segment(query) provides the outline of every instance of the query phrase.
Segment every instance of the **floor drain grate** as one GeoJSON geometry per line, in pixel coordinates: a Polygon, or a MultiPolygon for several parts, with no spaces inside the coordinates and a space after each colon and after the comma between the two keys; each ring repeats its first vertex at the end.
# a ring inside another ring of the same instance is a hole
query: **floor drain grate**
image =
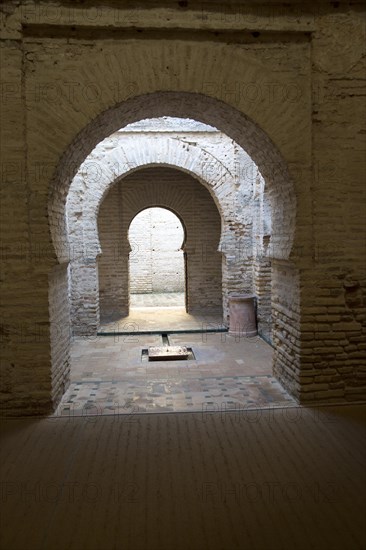
{"type": "MultiPolygon", "coordinates": [[[[163,361],[167,362],[172,361],[180,361],[195,360],[195,356],[193,351],[191,347],[184,346],[186,353],[181,355],[173,353],[171,356],[167,355],[163,356],[154,355],[149,357],[149,349],[142,349],[141,356],[141,362],[152,362],[163,361]]],[[[184,348],[181,345],[180,348],[184,348]]]]}

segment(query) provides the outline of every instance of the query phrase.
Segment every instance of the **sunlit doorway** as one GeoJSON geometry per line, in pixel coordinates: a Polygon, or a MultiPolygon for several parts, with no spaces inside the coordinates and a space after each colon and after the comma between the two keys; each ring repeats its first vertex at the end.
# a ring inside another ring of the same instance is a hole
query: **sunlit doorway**
{"type": "Polygon", "coordinates": [[[131,251],[129,257],[129,280],[130,308],[149,307],[180,307],[185,308],[186,302],[186,285],[185,262],[183,249],[185,237],[185,233],[182,223],[174,213],[166,208],[152,207],[144,210],[135,216],[131,223],[128,234],[131,251]]]}

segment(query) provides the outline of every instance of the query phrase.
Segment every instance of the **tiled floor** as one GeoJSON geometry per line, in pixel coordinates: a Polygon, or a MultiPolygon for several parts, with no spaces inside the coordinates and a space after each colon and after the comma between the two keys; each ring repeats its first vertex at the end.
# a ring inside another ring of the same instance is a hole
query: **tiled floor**
{"type": "Polygon", "coordinates": [[[142,350],[154,345],[162,345],[161,335],[100,336],[95,340],[75,339],[72,349],[72,382],[55,414],[65,416],[93,414],[128,414],[150,412],[163,412],[229,410],[248,408],[293,406],[295,402],[271,374],[272,348],[259,338],[234,338],[225,333],[205,333],[201,334],[175,334],[169,336],[169,344],[174,345],[185,345],[193,349],[195,360],[148,362],[142,359],[142,350]]]}
{"type": "Polygon", "coordinates": [[[175,330],[202,330],[224,328],[222,314],[222,312],[216,310],[197,312],[190,314],[186,312],[184,305],[176,305],[184,300],[184,294],[173,294],[131,295],[131,306],[129,314],[125,316],[111,316],[102,318],[99,333],[133,332],[150,331],[156,331],[165,332],[175,330]]]}

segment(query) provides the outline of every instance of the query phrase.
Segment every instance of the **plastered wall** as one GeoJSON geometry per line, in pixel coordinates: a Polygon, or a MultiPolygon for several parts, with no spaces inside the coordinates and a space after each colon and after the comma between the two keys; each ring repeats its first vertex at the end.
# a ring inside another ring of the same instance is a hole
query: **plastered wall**
{"type": "Polygon", "coordinates": [[[128,234],[131,251],[129,255],[129,288],[130,294],[169,293],[185,293],[185,266],[183,249],[185,238],[184,230],[181,222],[177,216],[167,209],[153,207],[140,212],[131,223],[128,234]]]}

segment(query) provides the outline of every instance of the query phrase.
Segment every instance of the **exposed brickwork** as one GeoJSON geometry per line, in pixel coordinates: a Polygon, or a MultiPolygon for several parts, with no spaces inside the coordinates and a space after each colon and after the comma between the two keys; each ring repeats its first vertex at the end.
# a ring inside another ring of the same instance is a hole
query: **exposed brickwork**
{"type": "MultiPolygon", "coordinates": [[[[97,221],[100,205],[115,181],[145,166],[174,166],[196,177],[196,185],[206,187],[211,194],[221,216],[221,230],[219,242],[213,252],[205,244],[200,244],[201,265],[211,263],[206,259],[213,255],[216,259],[218,248],[222,255],[222,288],[214,301],[210,298],[205,307],[218,307],[219,300],[224,313],[224,322],[228,321],[228,296],[233,292],[253,292],[253,262],[257,262],[253,254],[253,189],[258,170],[250,157],[232,140],[213,128],[209,132],[203,124],[200,131],[185,128],[183,121],[179,124],[172,120],[173,128],[168,132],[165,124],[165,132],[148,130],[147,122],[116,133],[104,140],[94,149],[81,166],[71,185],[67,201],[67,217],[68,237],[71,253],[71,315],[74,333],[92,335],[97,331],[99,319],[97,263],[96,258],[103,252],[100,245],[97,221]]],[[[124,312],[128,311],[128,294],[127,261],[129,249],[125,240],[116,249],[110,257],[109,263],[116,262],[106,273],[110,290],[101,289],[104,305],[107,297],[110,304],[106,309],[111,310],[114,302],[112,281],[118,281],[119,296],[122,301],[116,311],[124,312]],[[121,290],[121,284],[122,271],[125,290],[121,290]]],[[[116,203],[111,203],[108,223],[115,224],[115,234],[122,229],[122,215],[130,217],[129,213],[120,213],[116,203]]],[[[178,192],[185,190],[175,210],[180,210],[183,197],[189,202],[193,198],[186,194],[184,178],[179,171],[177,178],[183,177],[181,184],[174,187],[178,192]]],[[[191,292],[188,302],[191,308],[201,308],[207,292],[202,290],[202,297],[197,303],[191,292]]],[[[199,268],[199,262],[192,263],[193,257],[186,244],[185,253],[187,261],[199,268]]],[[[190,229],[192,239],[200,228],[195,223],[190,229]]],[[[261,326],[264,318],[269,324],[269,315],[266,311],[261,314],[261,326]]],[[[134,207],[136,214],[142,207],[142,202],[134,207]]],[[[263,224],[260,219],[257,230],[261,233],[263,224]]],[[[260,308],[265,301],[262,288],[260,308]]],[[[264,184],[262,179],[259,194],[263,194],[264,184]]],[[[215,267],[210,278],[215,278],[217,271],[215,267]]],[[[195,276],[201,288],[203,281],[195,276]]],[[[194,254],[197,259],[199,254],[194,247],[194,254]]],[[[156,205],[152,196],[150,206],[156,205]]],[[[201,214],[195,213],[198,220],[201,214]]],[[[262,275],[257,274],[258,282],[262,275]]]]}
{"type": "Polygon", "coordinates": [[[272,272],[271,257],[270,253],[271,245],[271,206],[268,199],[264,181],[258,171],[257,171],[253,185],[253,200],[252,204],[253,216],[253,291],[257,298],[257,312],[258,332],[266,341],[271,341],[272,337],[272,304],[271,300],[272,272]]]}
{"type": "Polygon", "coordinates": [[[330,268],[327,257],[326,261],[328,276],[327,280],[323,280],[324,272],[320,266],[315,270],[304,270],[302,278],[302,293],[303,313],[301,321],[302,341],[302,392],[301,397],[304,402],[315,401],[319,399],[338,400],[345,397],[349,402],[364,398],[366,386],[366,319],[365,280],[355,278],[350,268],[343,265],[330,268]]]}
{"type": "Polygon", "coordinates": [[[66,390],[69,384],[70,368],[70,360],[68,354],[64,352],[67,350],[71,332],[70,317],[70,303],[68,295],[68,285],[64,270],[68,268],[63,264],[55,268],[50,275],[49,285],[50,289],[49,293],[50,307],[50,335],[52,344],[51,349],[52,371],[52,378],[50,375],[50,380],[52,380],[52,401],[53,405],[57,404],[66,390]]]}
{"type": "Polygon", "coordinates": [[[222,309],[222,294],[221,253],[217,251],[220,239],[221,220],[215,204],[208,191],[193,178],[183,172],[167,168],[148,168],[129,175],[111,189],[100,208],[98,223],[102,253],[98,260],[101,316],[106,316],[127,311],[129,304],[129,285],[128,281],[130,244],[128,240],[128,230],[131,222],[140,210],[153,206],[157,206],[169,208],[178,215],[184,224],[186,232],[184,251],[186,256],[187,282],[187,311],[222,309]]]}
{"type": "MultiPolygon", "coordinates": [[[[236,2],[237,9],[223,11],[222,3],[208,2],[200,10],[158,3],[156,11],[142,2],[137,10],[126,9],[123,3],[101,11],[97,17],[90,1],[75,7],[70,20],[70,3],[48,4],[45,11],[39,3],[8,3],[2,6],[2,61],[3,81],[1,140],[5,183],[2,200],[3,303],[2,316],[4,382],[1,397],[4,408],[14,414],[47,412],[60,394],[68,363],[67,337],[61,347],[57,341],[58,306],[65,297],[69,248],[64,207],[72,179],[87,156],[100,141],[133,121],[160,116],[188,117],[217,127],[247,151],[257,165],[265,181],[272,212],[272,230],[269,254],[272,264],[272,336],[275,348],[274,372],[299,400],[353,400],[365,396],[365,258],[363,232],[365,145],[361,138],[365,134],[364,77],[364,4],[303,2],[298,9],[283,5],[278,15],[272,2],[260,4],[253,2],[236,2]],[[37,341],[35,326],[45,329],[37,341]],[[52,388],[52,363],[57,365],[52,388]]],[[[91,266],[99,253],[97,238],[90,258],[91,266]]],[[[89,292],[99,293],[96,279],[89,292]]]]}

